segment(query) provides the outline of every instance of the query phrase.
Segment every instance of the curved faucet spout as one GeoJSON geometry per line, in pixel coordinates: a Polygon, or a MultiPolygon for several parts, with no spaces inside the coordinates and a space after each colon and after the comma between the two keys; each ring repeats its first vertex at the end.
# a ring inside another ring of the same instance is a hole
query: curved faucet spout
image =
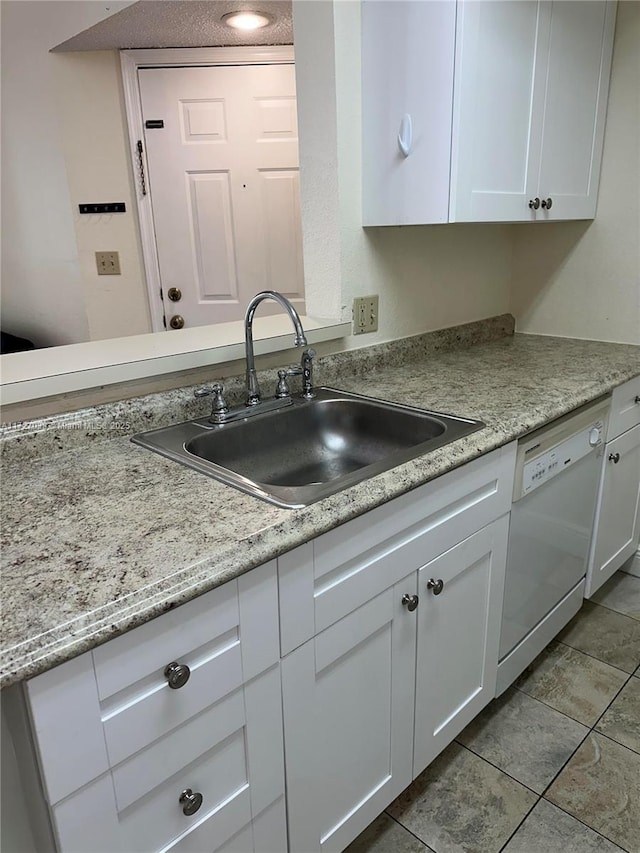
{"type": "Polygon", "coordinates": [[[247,386],[247,405],[251,406],[256,405],[260,402],[260,391],[255,368],[255,363],[253,337],[253,320],[258,304],[267,299],[273,299],[287,312],[294,326],[295,332],[294,346],[298,347],[307,346],[307,340],[298,313],[292,304],[281,294],[275,291],[262,291],[252,298],[247,307],[245,315],[246,378],[247,386]]]}

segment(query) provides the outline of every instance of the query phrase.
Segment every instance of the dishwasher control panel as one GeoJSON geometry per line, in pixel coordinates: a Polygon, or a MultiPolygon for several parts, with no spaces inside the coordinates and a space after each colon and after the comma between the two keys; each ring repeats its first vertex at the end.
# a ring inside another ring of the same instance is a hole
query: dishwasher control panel
{"type": "Polygon", "coordinates": [[[555,477],[590,453],[602,454],[606,433],[610,404],[609,398],[601,398],[542,427],[520,438],[517,451],[513,493],[513,502],[518,501],[555,477]]]}

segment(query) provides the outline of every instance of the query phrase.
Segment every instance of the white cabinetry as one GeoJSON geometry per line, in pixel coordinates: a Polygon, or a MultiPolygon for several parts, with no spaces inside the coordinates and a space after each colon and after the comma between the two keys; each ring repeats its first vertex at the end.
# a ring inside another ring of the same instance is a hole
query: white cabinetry
{"type": "Polygon", "coordinates": [[[497,222],[593,218],[595,214],[606,112],[615,18],[615,3],[595,0],[470,0],[423,3],[365,0],[363,7],[363,219],[364,225],[423,224],[439,222],[497,222]],[[412,151],[405,157],[395,139],[404,113],[410,114],[413,133],[412,151]],[[455,59],[450,53],[455,38],[455,59]]]}
{"type": "Polygon", "coordinates": [[[585,597],[590,598],[636,551],[640,537],[640,377],[620,386],[613,392],[607,444],[605,450],[588,565],[585,597]]]}
{"type": "Polygon", "coordinates": [[[281,853],[286,847],[276,565],[272,562],[26,683],[26,694],[52,826],[60,853],[152,851],[248,851],[281,853]]]}
{"type": "Polygon", "coordinates": [[[289,837],[291,851],[340,851],[358,835],[495,694],[509,510],[512,490],[515,447],[511,446],[492,453],[332,531],[279,560],[282,646],[291,652],[282,661],[289,837]],[[444,583],[438,596],[427,585],[432,576],[444,583]]]}

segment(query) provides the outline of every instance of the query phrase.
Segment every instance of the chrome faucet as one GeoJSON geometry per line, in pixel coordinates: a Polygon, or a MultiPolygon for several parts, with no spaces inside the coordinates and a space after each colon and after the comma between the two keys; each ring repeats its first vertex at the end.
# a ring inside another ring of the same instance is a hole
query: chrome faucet
{"type": "Polygon", "coordinates": [[[292,399],[287,380],[287,376],[302,375],[302,397],[308,400],[315,396],[313,385],[312,360],[316,354],[311,347],[303,351],[300,366],[278,371],[278,383],[274,399],[262,401],[255,365],[253,334],[253,320],[256,309],[261,302],[267,299],[273,299],[286,310],[294,326],[295,334],[294,344],[298,347],[307,347],[307,340],[298,313],[291,303],[280,293],[273,291],[262,291],[252,298],[246,310],[245,318],[246,374],[247,398],[243,405],[230,409],[225,401],[223,385],[217,383],[210,388],[199,389],[194,392],[196,397],[213,396],[213,405],[209,422],[215,425],[221,425],[256,414],[292,405],[292,399]]]}
{"type": "Polygon", "coordinates": [[[279,293],[274,291],[262,291],[252,298],[247,307],[245,315],[246,378],[247,390],[246,406],[256,406],[260,401],[260,390],[255,367],[255,362],[253,338],[253,320],[258,304],[267,299],[273,299],[286,310],[294,326],[295,332],[294,345],[299,348],[307,345],[306,337],[297,311],[289,301],[279,293]]]}

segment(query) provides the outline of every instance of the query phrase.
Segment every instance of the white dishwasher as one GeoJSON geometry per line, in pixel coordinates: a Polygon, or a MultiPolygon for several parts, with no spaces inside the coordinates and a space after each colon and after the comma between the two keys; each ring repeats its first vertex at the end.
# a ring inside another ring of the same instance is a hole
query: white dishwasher
{"type": "Polygon", "coordinates": [[[511,514],[496,696],[503,692],[580,609],[583,600],[587,560],[594,516],[609,400],[605,399],[586,406],[521,439],[518,444],[513,501],[511,514]]]}

